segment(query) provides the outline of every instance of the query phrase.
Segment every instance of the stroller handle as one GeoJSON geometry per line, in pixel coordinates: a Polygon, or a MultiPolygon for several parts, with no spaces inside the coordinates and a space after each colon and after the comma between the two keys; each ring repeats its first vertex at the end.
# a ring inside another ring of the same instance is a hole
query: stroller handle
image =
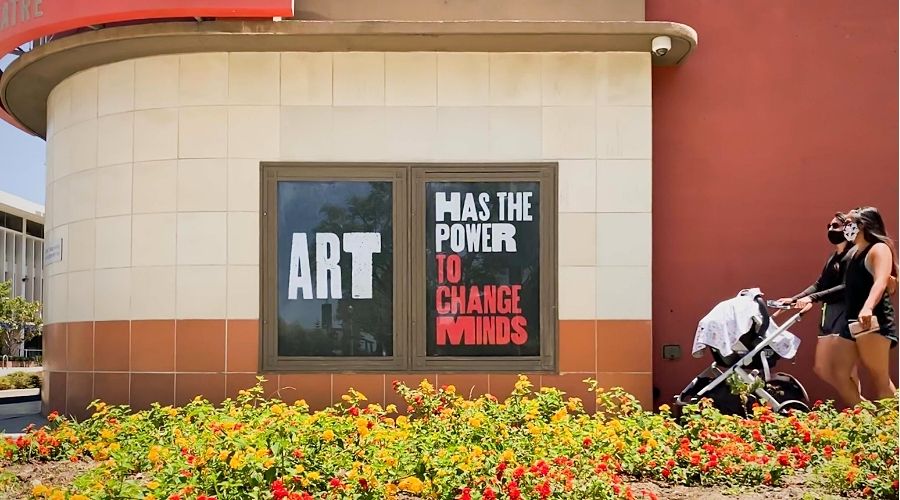
{"type": "MultiPolygon", "coordinates": [[[[765,307],[777,309],[771,316],[771,318],[775,318],[782,314],[785,311],[791,310],[795,309],[793,304],[786,304],[771,300],[765,302],[765,306],[760,309],[764,317],[768,316],[768,311],[765,307]]],[[[802,316],[812,308],[812,303],[809,303],[799,310],[799,315],[802,316]]],[[[762,301],[762,297],[757,297],[757,301],[758,303],[762,301]]]]}

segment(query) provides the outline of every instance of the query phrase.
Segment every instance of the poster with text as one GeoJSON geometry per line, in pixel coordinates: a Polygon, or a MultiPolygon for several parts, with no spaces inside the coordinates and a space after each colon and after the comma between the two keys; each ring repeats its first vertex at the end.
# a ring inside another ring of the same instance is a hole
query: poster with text
{"type": "Polygon", "coordinates": [[[431,357],[452,356],[540,356],[540,195],[538,182],[510,182],[484,181],[480,182],[427,182],[425,231],[426,243],[426,354],[431,357]]]}
{"type": "Polygon", "coordinates": [[[307,181],[279,181],[277,190],[278,218],[277,224],[278,356],[320,356],[385,357],[393,355],[393,271],[392,182],[339,181],[331,182],[307,181]]]}

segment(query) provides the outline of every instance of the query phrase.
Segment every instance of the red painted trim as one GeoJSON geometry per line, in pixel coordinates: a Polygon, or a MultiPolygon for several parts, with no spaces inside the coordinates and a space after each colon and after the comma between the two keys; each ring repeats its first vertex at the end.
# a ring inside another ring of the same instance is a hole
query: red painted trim
{"type": "MultiPolygon", "coordinates": [[[[46,36],[88,26],[135,20],[194,17],[253,18],[289,17],[293,15],[293,0],[16,0],[0,0],[0,55],[6,54],[24,43],[46,36]]],[[[0,118],[20,128],[24,128],[6,112],[0,109],[0,118]]]]}

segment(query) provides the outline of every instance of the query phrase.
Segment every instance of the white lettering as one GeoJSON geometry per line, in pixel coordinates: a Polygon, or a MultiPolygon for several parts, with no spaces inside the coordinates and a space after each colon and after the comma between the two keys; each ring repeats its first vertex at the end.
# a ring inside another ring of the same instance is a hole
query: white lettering
{"type": "Polygon", "coordinates": [[[339,266],[340,256],[340,240],[336,234],[332,233],[317,233],[316,238],[316,294],[318,299],[322,299],[331,298],[338,299],[342,298],[342,289],[341,270],[339,266]],[[330,276],[330,295],[329,297],[328,280],[330,276]]]}
{"type": "Polygon", "coordinates": [[[351,254],[351,297],[355,299],[371,299],[373,295],[373,254],[381,252],[381,235],[377,233],[345,233],[343,247],[344,252],[351,254]]]}
{"type": "Polygon", "coordinates": [[[446,214],[450,213],[450,220],[455,221],[460,221],[460,194],[457,192],[450,193],[450,200],[447,199],[447,194],[443,192],[435,192],[435,199],[436,221],[443,222],[446,214]]]}
{"type": "Polygon", "coordinates": [[[435,224],[435,244],[437,253],[444,252],[444,243],[448,244],[451,252],[480,252],[499,253],[503,252],[514,253],[518,250],[515,239],[516,229],[514,225],[507,223],[476,223],[472,224],[435,224]]]}
{"type": "Polygon", "coordinates": [[[44,0],[33,0],[33,17],[42,17],[43,13],[41,9],[41,5],[43,1],[44,0]]]}
{"type": "Polygon", "coordinates": [[[479,221],[486,222],[490,217],[490,210],[487,203],[488,203],[490,199],[490,195],[487,193],[480,193],[479,197],[479,201],[481,208],[479,215],[479,221]]]}
{"type": "Polygon", "coordinates": [[[306,233],[293,233],[290,262],[290,268],[288,292],[288,300],[296,300],[298,297],[298,289],[302,291],[302,299],[313,299],[313,291],[312,287],[307,237],[306,233]]]}

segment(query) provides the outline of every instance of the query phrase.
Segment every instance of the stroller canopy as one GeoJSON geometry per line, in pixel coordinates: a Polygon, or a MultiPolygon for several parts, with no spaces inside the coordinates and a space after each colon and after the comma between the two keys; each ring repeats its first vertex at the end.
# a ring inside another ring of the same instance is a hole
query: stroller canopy
{"type": "MultiPolygon", "coordinates": [[[[701,320],[696,331],[692,351],[694,357],[702,357],[704,348],[714,348],[724,356],[728,356],[735,352],[742,353],[748,349],[740,343],[740,337],[750,331],[754,323],[761,326],[763,319],[756,298],[762,294],[758,288],[744,289],[734,298],[719,303],[701,320]]],[[[783,358],[794,358],[800,345],[800,339],[787,331],[782,331],[771,343],[772,349],[783,358]]],[[[766,336],[774,335],[779,328],[773,319],[769,324],[766,336]]]]}

